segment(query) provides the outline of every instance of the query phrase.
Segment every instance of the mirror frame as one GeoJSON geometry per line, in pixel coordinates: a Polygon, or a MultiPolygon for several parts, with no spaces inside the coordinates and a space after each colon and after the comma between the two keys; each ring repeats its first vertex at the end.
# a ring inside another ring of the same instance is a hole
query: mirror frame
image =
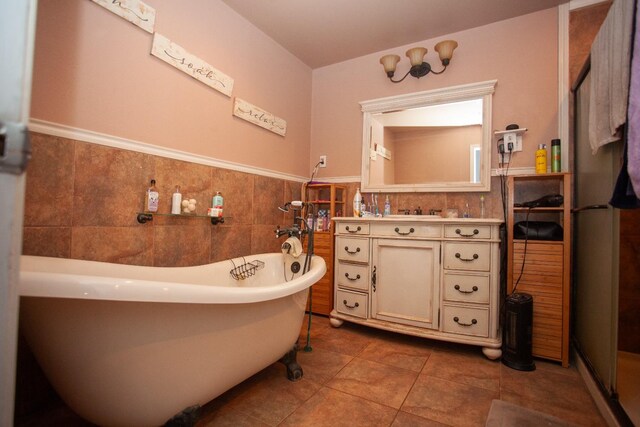
{"type": "Polygon", "coordinates": [[[376,99],[360,102],[363,118],[362,167],[361,190],[366,192],[490,192],[491,174],[492,118],[492,97],[498,80],[490,80],[481,82],[395,96],[376,99]],[[371,124],[373,114],[411,108],[483,98],[483,121],[481,166],[479,183],[463,182],[451,182],[384,185],[386,184],[369,185],[370,169],[371,124]]]}

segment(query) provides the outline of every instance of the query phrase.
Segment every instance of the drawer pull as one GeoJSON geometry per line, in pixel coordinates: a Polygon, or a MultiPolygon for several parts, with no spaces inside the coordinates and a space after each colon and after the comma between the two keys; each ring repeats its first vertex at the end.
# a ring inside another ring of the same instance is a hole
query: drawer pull
{"type": "Polygon", "coordinates": [[[456,253],[455,256],[457,258],[461,260],[461,261],[470,262],[475,260],[479,258],[479,255],[477,254],[473,254],[473,258],[462,258],[460,253],[456,253]]]}
{"type": "Polygon", "coordinates": [[[345,228],[347,232],[352,233],[359,233],[357,232],[361,231],[361,226],[358,226],[356,230],[350,230],[349,226],[346,226],[345,228]]]}
{"type": "Polygon", "coordinates": [[[396,230],[394,231],[400,235],[408,235],[415,232],[414,228],[410,228],[408,232],[400,232],[399,226],[394,229],[396,230]]]}
{"type": "Polygon", "coordinates": [[[458,317],[457,316],[453,318],[454,322],[455,322],[461,326],[471,326],[477,324],[477,320],[472,318],[471,323],[462,323],[460,322],[458,317]]]}
{"type": "Polygon", "coordinates": [[[356,254],[360,252],[360,248],[358,246],[355,251],[350,251],[348,246],[345,246],[345,250],[348,254],[352,254],[352,255],[356,254]]]}
{"type": "Polygon", "coordinates": [[[349,273],[345,273],[345,276],[348,280],[353,281],[359,280],[361,277],[358,273],[357,276],[355,278],[349,277],[349,273]]]}
{"type": "Polygon", "coordinates": [[[478,229],[474,229],[472,234],[463,234],[461,230],[456,228],[455,233],[461,236],[462,237],[474,237],[474,236],[479,234],[479,230],[478,229]]]}
{"type": "Polygon", "coordinates": [[[343,300],[343,303],[347,308],[354,309],[359,307],[359,303],[357,302],[356,301],[354,305],[349,305],[347,304],[347,300],[343,300]]]}
{"type": "Polygon", "coordinates": [[[455,289],[461,293],[465,294],[469,294],[478,291],[478,287],[477,286],[473,286],[471,291],[467,291],[463,290],[460,289],[460,285],[455,284],[454,289],[455,289]]]}

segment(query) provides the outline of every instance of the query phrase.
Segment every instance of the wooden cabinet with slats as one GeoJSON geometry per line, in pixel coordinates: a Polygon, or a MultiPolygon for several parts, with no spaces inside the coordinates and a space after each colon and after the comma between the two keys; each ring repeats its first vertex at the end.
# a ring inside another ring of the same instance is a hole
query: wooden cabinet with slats
{"type": "Polygon", "coordinates": [[[571,195],[571,175],[567,173],[552,173],[550,174],[512,176],[508,177],[509,196],[507,226],[509,231],[508,248],[508,293],[516,292],[530,294],[533,298],[532,352],[534,356],[559,361],[565,367],[569,366],[570,277],[571,263],[571,223],[570,219],[571,195]],[[563,230],[562,240],[555,241],[549,240],[513,239],[514,223],[527,220],[532,221],[542,220],[556,222],[562,226],[563,230]],[[530,209],[516,205],[552,193],[564,195],[563,205],[556,207],[539,207],[530,209]]]}
{"type": "MultiPolygon", "coordinates": [[[[328,316],[333,308],[334,288],[334,223],[331,218],[342,215],[345,211],[346,186],[334,184],[309,184],[303,186],[303,193],[305,201],[313,206],[313,209],[304,209],[303,214],[305,219],[309,213],[317,215],[320,210],[327,214],[328,225],[321,230],[314,230],[314,254],[323,258],[326,264],[326,273],[312,288],[311,312],[328,316]]],[[[307,242],[305,242],[305,251],[307,242]]],[[[309,311],[309,305],[306,310],[309,311]]]]}

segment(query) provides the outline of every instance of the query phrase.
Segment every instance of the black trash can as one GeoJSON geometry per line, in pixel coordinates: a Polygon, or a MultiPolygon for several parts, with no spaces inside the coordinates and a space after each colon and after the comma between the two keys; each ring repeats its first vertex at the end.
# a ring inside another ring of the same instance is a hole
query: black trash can
{"type": "Polygon", "coordinates": [[[535,364],[532,355],[532,332],[533,310],[533,299],[531,295],[524,293],[513,293],[506,298],[505,305],[505,322],[503,332],[502,359],[503,364],[514,369],[524,371],[531,371],[535,370],[535,364]]]}

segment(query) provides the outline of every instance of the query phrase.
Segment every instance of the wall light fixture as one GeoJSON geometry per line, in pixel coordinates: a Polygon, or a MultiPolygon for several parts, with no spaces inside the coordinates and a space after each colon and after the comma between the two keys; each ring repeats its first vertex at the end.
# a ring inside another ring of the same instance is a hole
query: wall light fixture
{"type": "Polygon", "coordinates": [[[431,67],[429,63],[422,61],[427,52],[426,48],[419,47],[411,48],[406,52],[406,56],[410,58],[411,68],[400,80],[393,80],[397,64],[400,60],[399,56],[394,54],[386,55],[380,58],[380,62],[383,66],[385,71],[391,82],[398,83],[402,81],[410,74],[414,77],[419,78],[424,76],[431,72],[435,74],[440,74],[444,72],[449,64],[453,54],[453,50],[459,45],[455,40],[445,40],[436,44],[434,48],[438,53],[441,61],[444,68],[440,71],[434,71],[431,67]]]}

